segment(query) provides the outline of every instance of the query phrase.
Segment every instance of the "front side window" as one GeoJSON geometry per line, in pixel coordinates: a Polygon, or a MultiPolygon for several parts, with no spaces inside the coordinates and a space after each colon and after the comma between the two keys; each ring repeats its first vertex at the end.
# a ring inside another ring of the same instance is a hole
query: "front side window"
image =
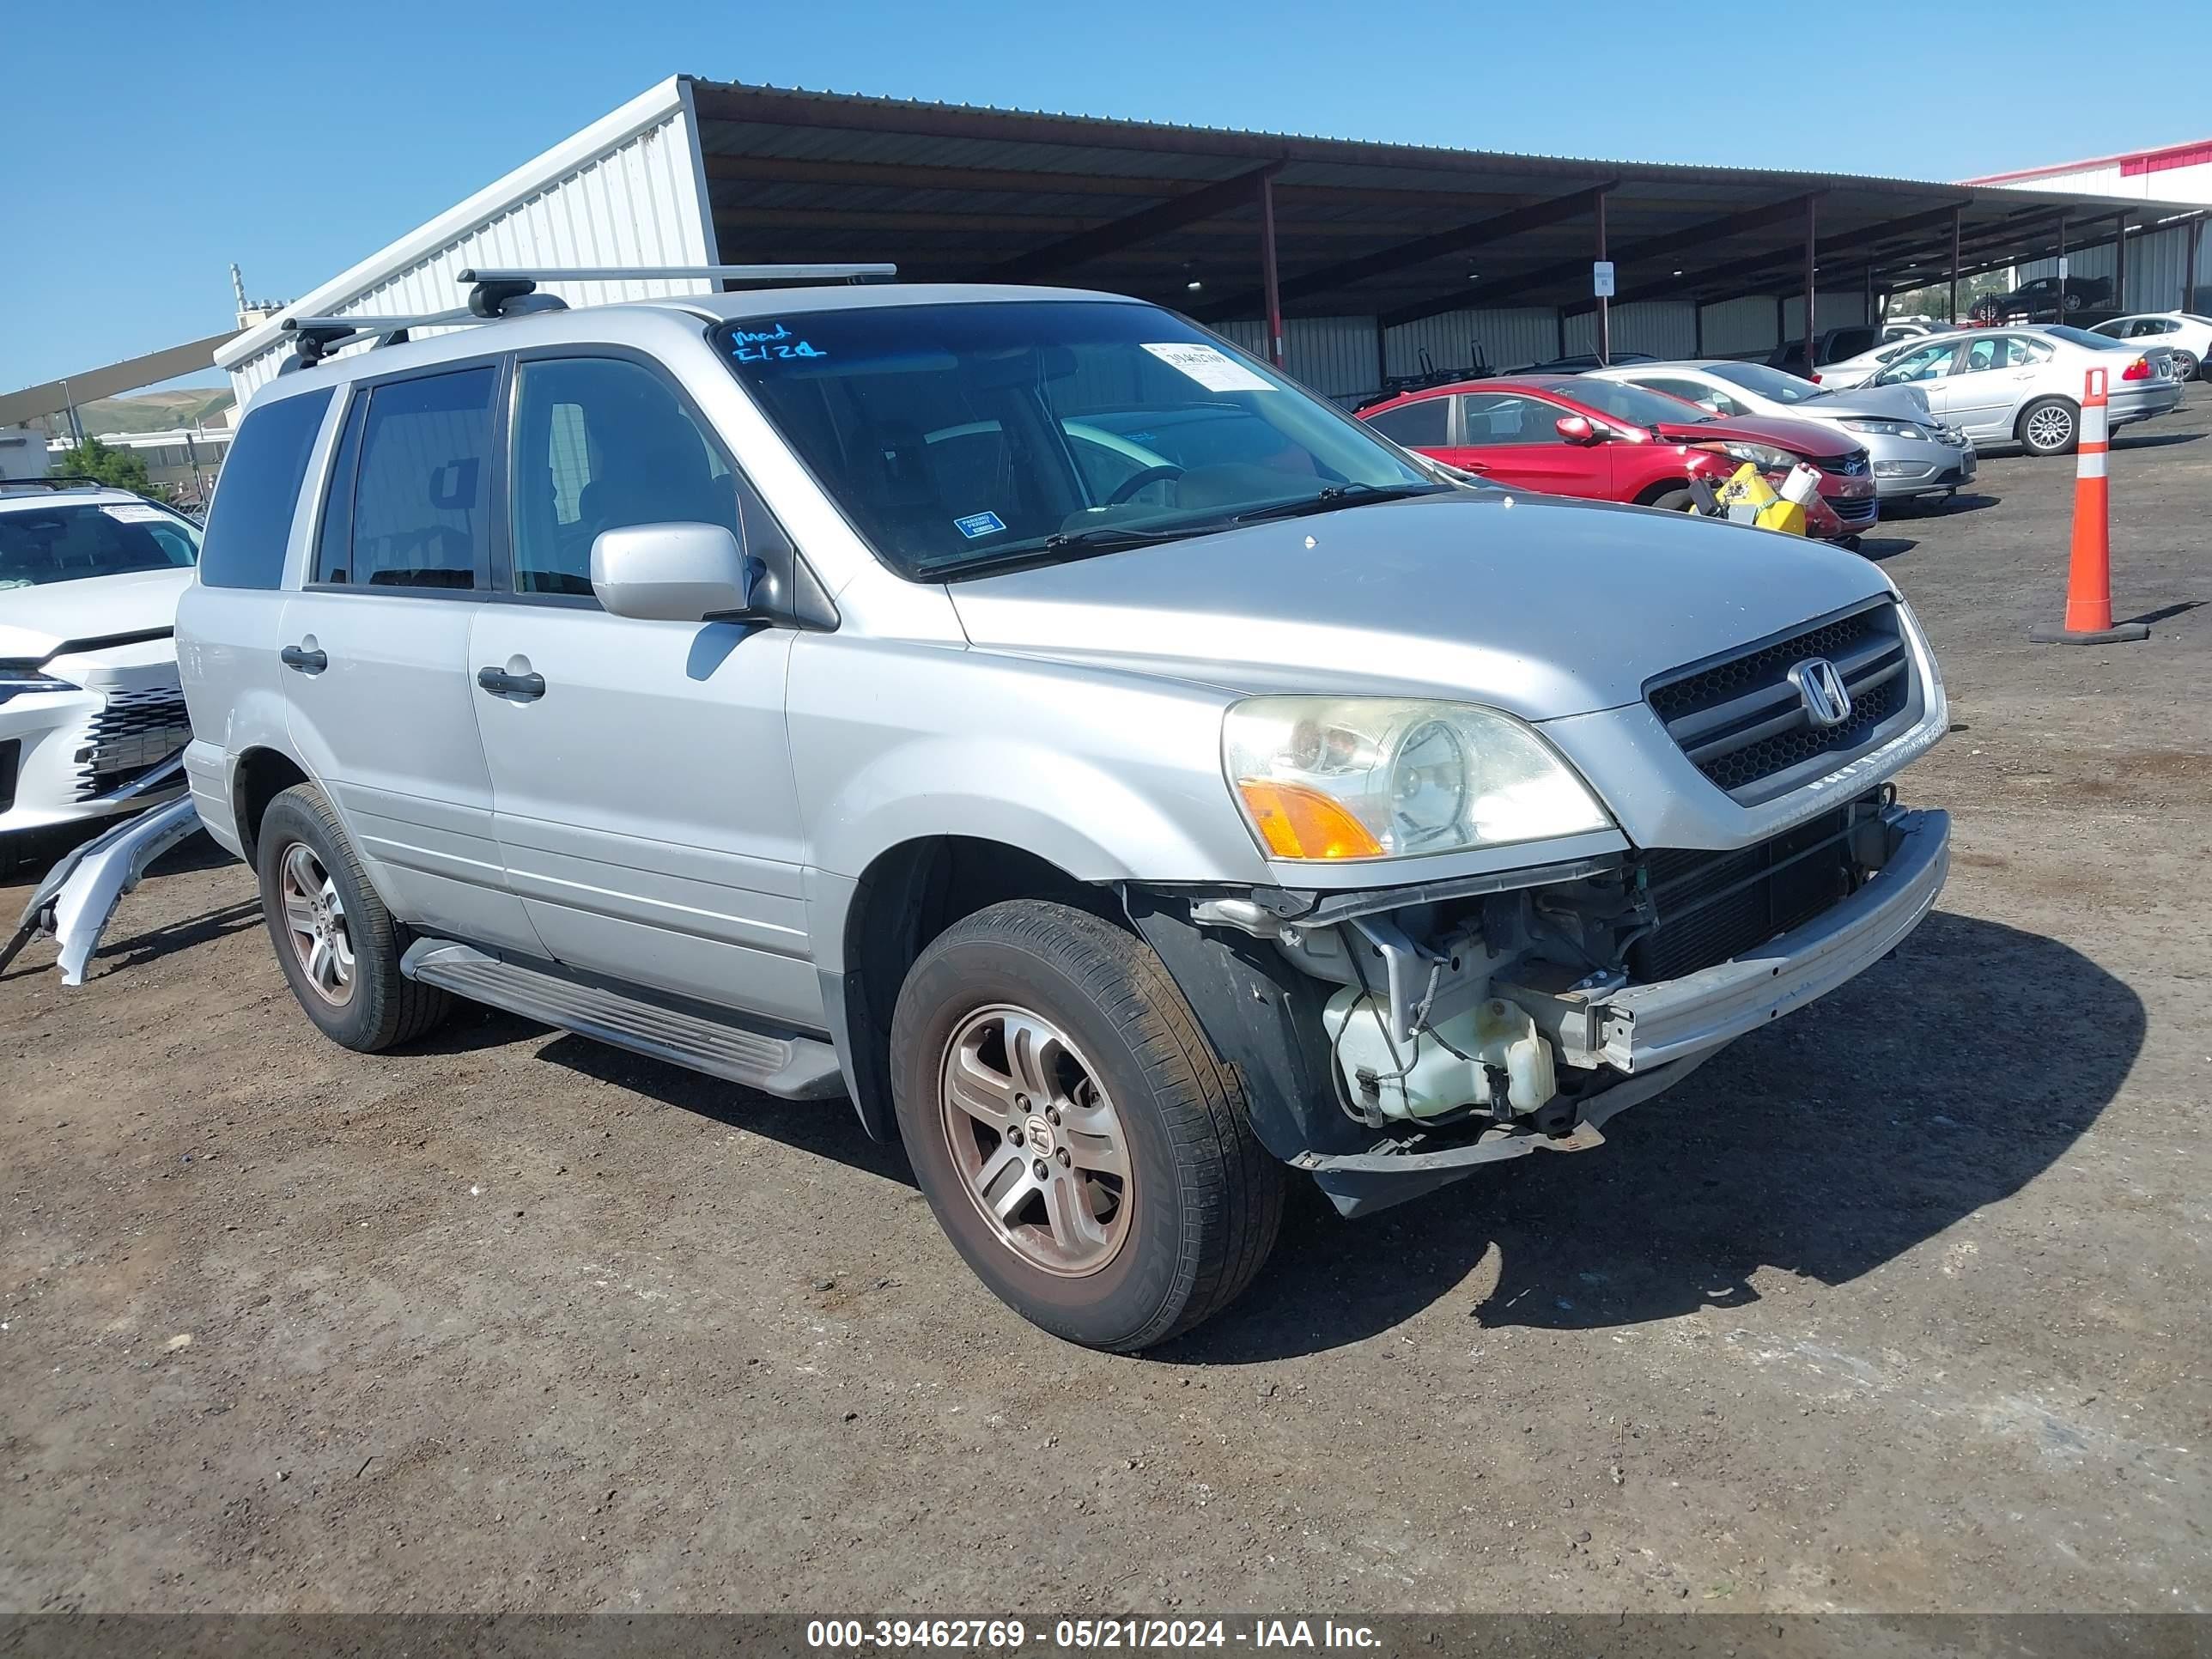
{"type": "Polygon", "coordinates": [[[1370,425],[1396,443],[1409,448],[1439,447],[1449,445],[1449,398],[1433,397],[1407,402],[1367,417],[1370,425]]]}
{"type": "Polygon", "coordinates": [[[1713,419],[1711,413],[1692,402],[1639,386],[1595,379],[1578,380],[1565,394],[1623,424],[1647,428],[1662,425],[1697,424],[1713,419]]]}
{"type": "Polygon", "coordinates": [[[1741,415],[1747,412],[1745,406],[1727,392],[1697,381],[1666,376],[1640,375],[1632,383],[1715,410],[1724,415],[1741,415]]]}
{"type": "Polygon", "coordinates": [[[1151,306],[1099,300],[837,307],[747,319],[720,330],[715,338],[740,382],[867,542],[892,567],[914,580],[945,580],[1012,562],[1073,556],[1221,530],[1243,520],[1446,489],[1347,416],[1184,321],[1151,306]]]}
{"type": "Polygon", "coordinates": [[[284,398],[259,401],[248,410],[223,465],[210,513],[199,578],[203,586],[272,589],[281,586],[289,532],[311,453],[335,390],[325,387],[284,398]]]}
{"type": "Polygon", "coordinates": [[[590,556],[592,541],[604,531],[645,524],[684,522],[715,524],[740,532],[736,485],[730,465],[672,387],[641,364],[611,358],[526,361],[520,365],[514,408],[511,520],[514,591],[522,593],[591,595],[590,556]]]}
{"type": "Polygon", "coordinates": [[[1952,373],[1954,362],[1959,353],[1959,347],[1948,344],[1939,344],[1922,348],[1902,354],[1878,379],[1886,385],[1941,380],[1952,373]]]}
{"type": "Polygon", "coordinates": [[[1518,393],[1474,393],[1462,397],[1462,421],[1468,447],[1510,447],[1562,441],[1555,424],[1567,411],[1559,406],[1518,393]]]}
{"type": "Polygon", "coordinates": [[[198,560],[201,532],[186,520],[152,503],[88,503],[55,500],[0,513],[0,589],[19,588],[101,576],[190,567],[198,560]]]}
{"type": "Polygon", "coordinates": [[[491,416],[497,372],[487,366],[374,386],[359,431],[359,461],[352,493],[349,568],[320,572],[329,580],[374,586],[470,590],[480,586],[489,565],[491,416]]]}

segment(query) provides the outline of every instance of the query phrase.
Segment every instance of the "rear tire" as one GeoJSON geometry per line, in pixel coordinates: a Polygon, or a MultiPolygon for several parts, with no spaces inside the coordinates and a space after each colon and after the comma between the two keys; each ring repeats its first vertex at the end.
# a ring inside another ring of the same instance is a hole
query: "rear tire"
{"type": "Polygon", "coordinates": [[[2039,398],[2027,405],[2016,422],[2015,434],[2030,454],[2046,457],[2062,456],[2072,453],[2079,439],[2079,405],[2068,398],[2055,396],[2039,398]]]}
{"type": "Polygon", "coordinates": [[[2176,380],[2184,384],[2197,380],[2203,372],[2203,363],[2195,354],[2181,349],[2174,349],[2172,354],[2177,370],[2176,380]]]}
{"type": "Polygon", "coordinates": [[[989,907],[956,924],[924,949],[900,990],[891,1033],[892,1091],[902,1138],[922,1191],[952,1245],[988,1288],[1018,1313],[1051,1334],[1091,1347],[1132,1352],[1182,1334],[1217,1313],[1246,1288],[1265,1262],[1280,1228],[1286,1173],[1254,1135],[1239,1082],[1207,1042],[1183,997],[1148,945],[1101,918],[1061,904],[1018,900],[989,907]]]}
{"type": "Polygon", "coordinates": [[[281,968],[303,1011],[326,1036],[356,1052],[374,1053],[416,1039],[441,1024],[451,1009],[447,993],[403,976],[398,963],[411,937],[384,905],[362,872],[349,840],[326,797],[313,784],[301,784],[281,792],[264,811],[256,834],[257,864],[264,917],[281,968]]]}

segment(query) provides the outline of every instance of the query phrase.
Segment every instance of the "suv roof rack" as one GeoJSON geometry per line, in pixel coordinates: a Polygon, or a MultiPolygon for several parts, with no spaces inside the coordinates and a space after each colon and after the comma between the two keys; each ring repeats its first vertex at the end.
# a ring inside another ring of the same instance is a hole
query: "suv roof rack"
{"type": "Polygon", "coordinates": [[[459,281],[484,284],[535,283],[551,281],[592,281],[696,278],[775,284],[895,280],[898,266],[889,263],[830,263],[826,264],[786,264],[477,269],[461,270],[459,281]]]}
{"type": "Polygon", "coordinates": [[[567,309],[567,303],[556,295],[536,292],[539,282],[698,279],[768,284],[886,281],[896,278],[896,264],[740,264],[466,269],[457,273],[457,280],[472,286],[465,308],[422,315],[287,318],[280,330],[295,337],[295,351],[279,368],[280,375],[315,366],[344,346],[370,340],[375,347],[406,343],[413,328],[462,325],[513,316],[567,309]]]}
{"type": "Polygon", "coordinates": [[[113,488],[102,480],[86,475],[56,474],[33,477],[0,479],[0,490],[20,489],[42,489],[51,490],[113,488]]]}

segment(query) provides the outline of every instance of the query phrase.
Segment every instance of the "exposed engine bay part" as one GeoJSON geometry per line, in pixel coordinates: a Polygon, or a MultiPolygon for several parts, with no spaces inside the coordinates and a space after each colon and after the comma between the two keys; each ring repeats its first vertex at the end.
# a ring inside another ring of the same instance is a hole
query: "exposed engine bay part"
{"type": "Polygon", "coordinates": [[[1503,1122],[1534,1111],[1559,1092],[1553,1050],[1526,1010],[1499,998],[1489,999],[1455,1016],[1433,1023],[1399,1042],[1388,1029],[1385,1007],[1377,997],[1346,988],[1331,997],[1322,1014],[1349,1105],[1364,1122],[1435,1120],[1468,1110],[1503,1122]]]}

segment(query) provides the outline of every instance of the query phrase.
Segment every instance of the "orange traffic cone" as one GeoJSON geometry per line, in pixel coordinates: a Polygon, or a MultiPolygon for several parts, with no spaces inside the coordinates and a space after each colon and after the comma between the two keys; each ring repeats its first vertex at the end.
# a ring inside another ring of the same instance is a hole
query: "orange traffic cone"
{"type": "Polygon", "coordinates": [[[2113,624],[2110,586],[2107,370],[2088,369],[2081,410],[2068,601],[2063,627],[2034,629],[2028,636],[2033,643],[2107,643],[2143,640],[2148,636],[2148,625],[2136,623],[2113,624]]]}

